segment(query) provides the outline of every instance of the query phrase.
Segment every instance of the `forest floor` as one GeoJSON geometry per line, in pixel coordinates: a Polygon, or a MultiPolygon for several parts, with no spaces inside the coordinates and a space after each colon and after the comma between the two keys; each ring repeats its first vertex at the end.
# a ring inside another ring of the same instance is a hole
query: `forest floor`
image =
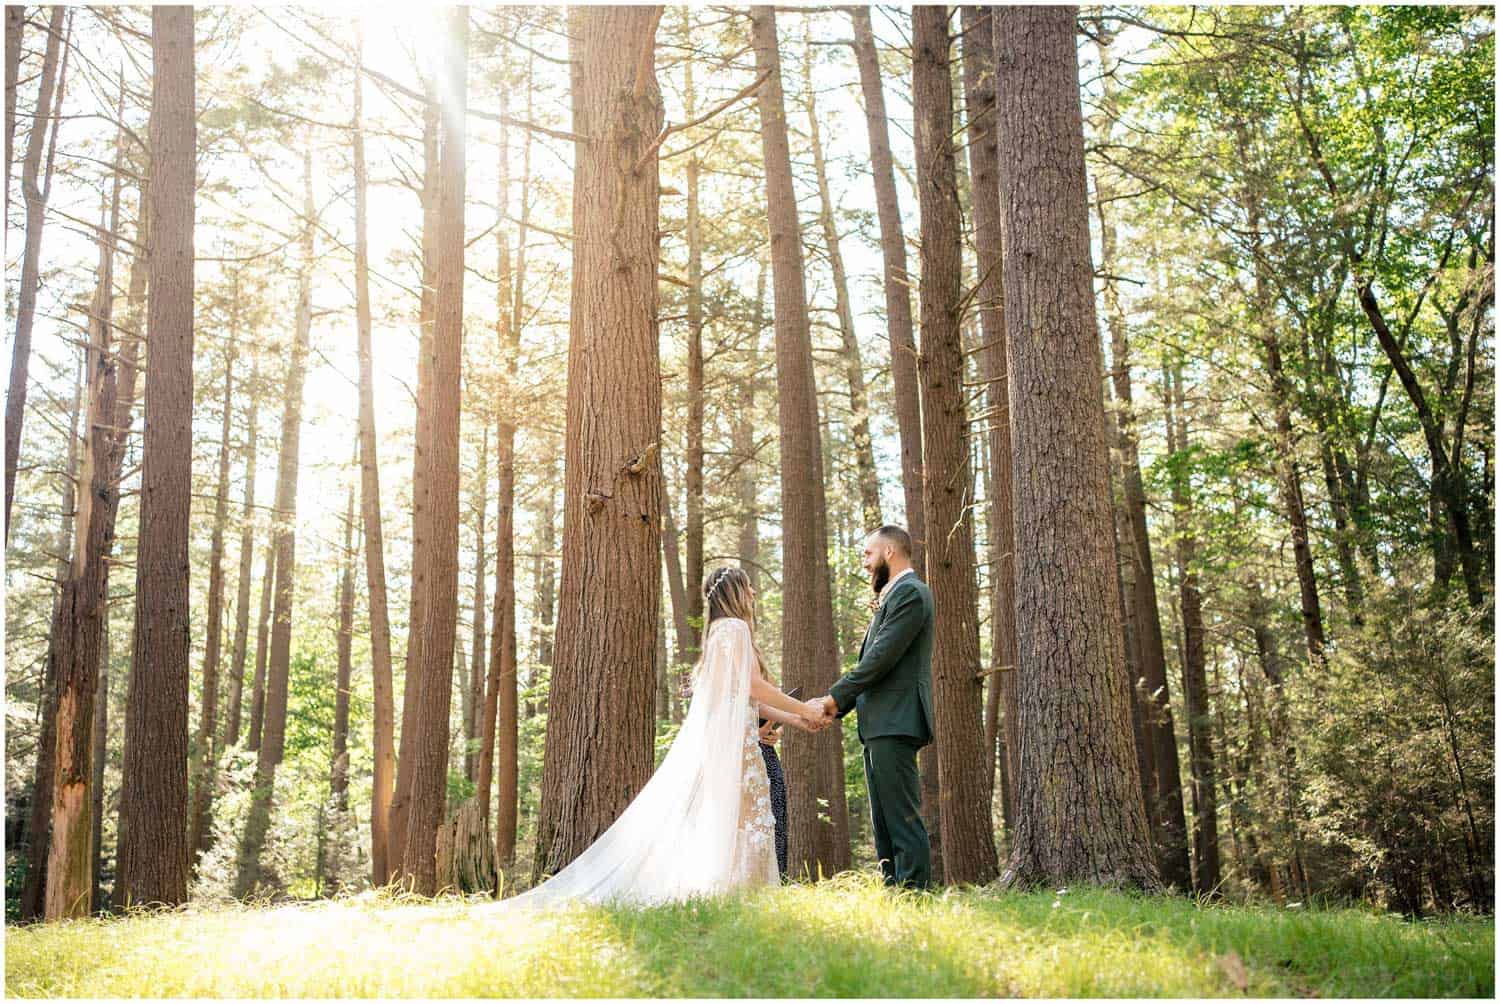
{"type": "Polygon", "coordinates": [[[576,908],[541,917],[498,914],[491,902],[479,899],[408,902],[376,893],[303,905],[194,907],[127,917],[7,929],[5,987],[7,996],[604,997],[1365,996],[1494,997],[1494,919],[1450,918],[1414,922],[1365,910],[1196,905],[1190,900],[1085,890],[999,893],[976,889],[923,896],[887,893],[868,875],[848,874],[832,881],[653,909],[576,908]]]}

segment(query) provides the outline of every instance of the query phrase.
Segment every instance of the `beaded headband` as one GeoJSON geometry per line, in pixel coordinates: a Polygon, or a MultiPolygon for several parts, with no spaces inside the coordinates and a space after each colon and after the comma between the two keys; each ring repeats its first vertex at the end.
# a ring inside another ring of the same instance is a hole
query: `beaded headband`
{"type": "Polygon", "coordinates": [[[705,599],[711,599],[718,587],[724,580],[731,569],[727,566],[718,571],[709,586],[705,591],[705,599]]]}

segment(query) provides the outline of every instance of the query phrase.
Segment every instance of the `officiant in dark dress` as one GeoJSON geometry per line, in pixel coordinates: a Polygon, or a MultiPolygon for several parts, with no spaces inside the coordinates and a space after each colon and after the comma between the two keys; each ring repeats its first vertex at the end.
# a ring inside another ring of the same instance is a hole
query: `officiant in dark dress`
{"type": "Polygon", "coordinates": [[[787,873],[787,796],[784,772],[775,745],[781,737],[784,726],[778,722],[761,719],[759,734],[759,744],[766,768],[775,827],[774,839],[778,869],[783,882],[787,873]]]}

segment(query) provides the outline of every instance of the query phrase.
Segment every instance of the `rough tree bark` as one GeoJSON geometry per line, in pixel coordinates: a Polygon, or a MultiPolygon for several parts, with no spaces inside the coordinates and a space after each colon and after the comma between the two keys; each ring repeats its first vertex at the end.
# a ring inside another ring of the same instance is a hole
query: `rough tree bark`
{"type": "Polygon", "coordinates": [[[187,889],[187,735],[190,632],[188,535],[191,523],[193,292],[196,147],[193,8],[175,6],[152,8],[153,81],[149,141],[152,162],[148,212],[152,215],[147,330],[149,364],[146,371],[140,527],[137,552],[135,639],[127,702],[120,816],[119,872],[113,896],[119,905],[184,902],[187,889]]]}
{"type": "Polygon", "coordinates": [[[444,115],[440,123],[434,269],[430,416],[428,426],[428,575],[424,590],[425,612],[420,640],[417,694],[404,729],[414,731],[409,752],[398,764],[397,789],[405,787],[409,797],[402,835],[401,873],[416,892],[430,896],[437,891],[436,836],[444,816],[454,653],[457,627],[458,489],[463,300],[468,7],[449,10],[446,28],[447,56],[439,72],[447,75],[438,88],[444,96],[444,115]]]}
{"type": "Polygon", "coordinates": [[[1100,354],[1093,289],[1075,29],[1076,7],[995,8],[997,143],[1010,154],[1000,182],[1004,242],[1004,286],[1008,328],[1007,355],[1014,427],[1026,431],[1012,440],[1016,507],[1018,652],[1026,671],[1020,681],[1020,765],[1008,882],[1024,884],[1079,881],[1158,888],[1132,738],[1117,585],[1115,581],[1100,354]]]}
{"type": "Polygon", "coordinates": [[[920,277],[925,522],[930,531],[926,569],[935,607],[945,612],[937,621],[932,666],[940,788],[939,811],[944,877],[948,883],[986,883],[997,876],[998,866],[991,821],[992,754],[986,755],[983,722],[971,494],[972,480],[967,434],[962,333],[962,222],[954,165],[952,80],[946,6],[920,6],[912,10],[913,97],[921,240],[920,277]]]}
{"type": "MultiPolygon", "coordinates": [[[[686,605],[687,645],[678,651],[679,662],[690,665],[697,661],[703,628],[704,602],[701,586],[704,576],[704,449],[703,262],[703,243],[699,204],[700,161],[695,150],[690,155],[686,166],[687,318],[687,416],[685,462],[685,486],[686,490],[684,596],[686,605]]],[[[689,122],[697,117],[693,75],[693,59],[689,56],[684,59],[684,116],[689,122]]],[[[684,8],[685,43],[691,52],[691,8],[684,8]]]]}
{"type": "Polygon", "coordinates": [[[863,94],[883,260],[883,280],[894,399],[901,449],[903,486],[907,527],[914,540],[913,566],[920,577],[925,573],[926,534],[922,500],[923,463],[917,359],[910,298],[912,280],[907,271],[906,255],[882,85],[868,6],[850,8],[856,54],[863,94]]]}
{"type": "MultiPolygon", "coordinates": [[[[796,571],[784,579],[783,685],[813,696],[828,692],[839,666],[834,644],[825,516],[823,462],[801,244],[791,168],[775,14],[771,7],[752,7],[751,16],[757,71],[768,78],[758,91],[772,271],[783,511],[783,567],[796,571]]],[[[848,817],[843,783],[841,730],[829,729],[813,735],[794,731],[785,736],[784,756],[788,781],[788,863],[792,874],[831,874],[849,866],[848,817]]]]}
{"type": "Polygon", "coordinates": [[[655,34],[663,9],[654,7],[572,7],[568,14],[574,132],[591,139],[577,145],[573,219],[574,247],[567,384],[563,557],[534,876],[557,872],[602,834],[646,782],[652,769],[655,634],[659,614],[662,487],[657,295],[659,185],[655,145],[664,117],[654,66],[655,34]],[[598,695],[611,694],[610,712],[599,714],[598,695]]]}
{"type": "MultiPolygon", "coordinates": [[[[1014,612],[1015,583],[1010,415],[1002,273],[1003,244],[999,200],[999,163],[994,124],[993,30],[988,7],[963,7],[963,67],[974,236],[979,279],[975,295],[983,338],[979,358],[986,389],[988,446],[990,458],[987,486],[988,557],[991,565],[990,605],[992,650],[991,681],[986,710],[986,742],[991,763],[1002,757],[1001,775],[1013,782],[1019,770],[1016,736],[1018,672],[1014,612]]],[[[1004,816],[1008,829],[1014,817],[1013,792],[1004,785],[1004,816]]]]}

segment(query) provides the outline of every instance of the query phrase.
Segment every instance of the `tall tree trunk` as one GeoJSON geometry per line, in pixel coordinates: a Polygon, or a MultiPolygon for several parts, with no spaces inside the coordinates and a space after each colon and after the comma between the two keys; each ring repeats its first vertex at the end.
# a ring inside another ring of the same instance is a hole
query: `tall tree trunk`
{"type": "MultiPolygon", "coordinates": [[[[1121,573],[1125,581],[1123,616],[1131,629],[1127,662],[1132,665],[1131,687],[1140,699],[1142,722],[1151,750],[1152,773],[1143,780],[1161,877],[1167,884],[1186,891],[1191,882],[1187,832],[1184,816],[1180,767],[1146,514],[1146,498],[1142,478],[1130,371],[1131,353],[1124,311],[1120,305],[1116,280],[1106,278],[1103,285],[1105,315],[1110,337],[1110,375],[1116,400],[1115,437],[1119,447],[1124,510],[1120,526],[1121,573]],[[1136,679],[1145,678],[1144,694],[1136,690],[1136,679]]],[[[1109,277],[1115,273],[1116,234],[1113,220],[1106,211],[1114,192],[1107,175],[1095,174],[1095,210],[1101,227],[1101,270],[1109,277]]],[[[1118,116],[1109,29],[1100,28],[1095,40],[1102,64],[1108,68],[1103,85],[1105,130],[1118,116]]]]}
{"type": "Polygon", "coordinates": [[[1013,419],[1026,432],[1013,440],[1013,477],[1016,502],[1018,652],[1026,670],[1020,681],[1020,763],[1009,875],[1019,885],[1083,880],[1110,885],[1159,886],[1131,739],[1129,692],[1125,675],[1118,589],[1115,584],[1099,343],[1095,312],[1075,34],[1076,7],[994,9],[997,143],[1011,155],[1000,182],[1005,255],[1004,286],[1008,328],[1035,335],[1006,341],[1013,419]]]}
{"type": "Polygon", "coordinates": [[[681,663],[687,663],[689,654],[694,649],[693,630],[691,626],[689,594],[701,590],[701,580],[697,583],[685,583],[678,543],[680,532],[675,519],[670,491],[665,488],[662,508],[663,520],[662,547],[673,622],[676,658],[681,663]]]}
{"type": "MultiPolygon", "coordinates": [[[[1192,503],[1183,473],[1173,476],[1171,493],[1176,529],[1180,609],[1183,631],[1183,695],[1189,735],[1191,782],[1194,823],[1193,836],[1193,891],[1200,897],[1216,895],[1221,881],[1217,817],[1216,761],[1212,743],[1212,719],[1209,705],[1201,594],[1195,565],[1197,544],[1192,525],[1192,503]]],[[[1189,448],[1180,362],[1175,373],[1164,373],[1164,395],[1167,405],[1168,454],[1174,456],[1189,448]]]]}
{"type": "MultiPolygon", "coordinates": [[[[233,331],[226,351],[218,469],[218,484],[211,537],[205,654],[199,724],[194,741],[191,783],[192,801],[189,829],[190,872],[196,873],[198,861],[211,845],[210,815],[217,763],[219,665],[221,652],[224,583],[223,570],[224,531],[227,520],[229,486],[231,419],[233,408],[233,372],[238,351],[235,342],[237,331],[233,331]]],[[[235,312],[238,307],[236,287],[235,312]]]]}
{"type": "Polygon", "coordinates": [[[991,820],[992,755],[985,754],[971,507],[967,504],[972,487],[964,387],[964,357],[960,319],[962,308],[962,224],[954,166],[952,81],[946,6],[925,6],[912,9],[913,97],[921,233],[920,280],[925,520],[934,535],[928,540],[927,573],[935,606],[946,613],[937,623],[932,662],[940,789],[940,825],[944,874],[948,883],[985,883],[996,877],[998,867],[991,820]]]}
{"type": "Polygon", "coordinates": [[[476,506],[476,536],[474,582],[474,596],[471,619],[471,649],[468,679],[462,689],[463,727],[465,739],[464,769],[466,778],[476,780],[479,750],[476,744],[479,739],[485,690],[485,605],[486,548],[488,459],[488,424],[481,429],[481,449],[476,506]]]}
{"type": "Polygon", "coordinates": [[[406,765],[416,734],[414,726],[415,704],[420,693],[421,647],[424,638],[431,551],[430,476],[430,436],[435,306],[435,264],[440,195],[440,108],[436,83],[430,76],[424,79],[424,186],[422,198],[422,283],[419,320],[419,352],[413,453],[411,586],[404,670],[403,702],[395,782],[389,817],[389,866],[393,876],[401,871],[411,795],[409,788],[412,773],[406,765]]]}
{"type": "Polygon", "coordinates": [[[245,475],[235,613],[236,618],[231,660],[229,704],[223,739],[224,748],[234,747],[239,742],[242,720],[244,673],[248,655],[249,613],[254,553],[255,493],[258,446],[257,438],[260,387],[259,376],[259,353],[253,355],[247,398],[248,426],[244,449],[245,459],[245,475]]]}
{"type": "MultiPolygon", "coordinates": [[[[498,485],[496,535],[496,590],[493,601],[492,644],[483,720],[479,775],[480,805],[487,820],[492,778],[498,773],[495,849],[497,864],[507,868],[514,862],[518,811],[518,701],[514,525],[515,485],[515,444],[517,407],[516,377],[524,277],[513,276],[509,248],[504,230],[497,228],[497,344],[502,373],[497,440],[498,485]]],[[[501,124],[498,203],[503,211],[509,202],[509,131],[501,124]]],[[[527,211],[523,206],[519,242],[525,243],[527,211]]],[[[507,96],[501,94],[501,114],[508,113],[507,96]]],[[[528,183],[523,181],[523,202],[528,183]]],[[[529,171],[529,137],[527,163],[529,171]]]]}
{"type": "MultiPolygon", "coordinates": [[[[373,770],[370,820],[372,881],[378,886],[388,882],[393,867],[388,830],[395,770],[393,679],[373,385],[372,325],[368,265],[368,187],[362,119],[362,72],[355,70],[353,145],[355,197],[355,279],[359,380],[359,426],[361,481],[361,510],[370,630],[373,689],[373,770]]],[[[362,66],[362,38],[358,39],[357,63],[362,66]]]]}
{"type": "Polygon", "coordinates": [[[568,363],[563,561],[534,868],[535,877],[559,871],[604,832],[647,781],[653,766],[654,635],[659,616],[662,483],[660,456],[661,416],[657,308],[659,179],[654,145],[665,117],[654,70],[654,45],[661,7],[571,7],[568,12],[574,132],[593,138],[577,146],[573,218],[574,252],[568,363]],[[593,713],[598,692],[615,694],[614,713],[602,716],[593,713]],[[593,573],[600,568],[612,569],[607,581],[593,573]]]}
{"type": "MultiPolygon", "coordinates": [[[[119,380],[112,326],[114,258],[119,227],[124,137],[117,136],[114,171],[108,203],[101,215],[96,289],[89,310],[89,344],[83,367],[88,387],[88,412],[80,471],[75,436],[69,442],[69,478],[63,506],[66,529],[57,554],[73,556],[60,569],[61,590],[54,611],[48,657],[49,707],[38,755],[38,782],[33,794],[33,808],[44,810],[39,821],[33,812],[27,886],[23,891],[24,915],[56,919],[89,915],[94,901],[93,863],[98,789],[93,761],[96,751],[98,680],[104,656],[107,579],[104,564],[113,533],[113,506],[117,504],[116,468],[110,460],[125,434],[112,426],[117,414],[119,380]]],[[[73,427],[76,431],[79,396],[75,394],[73,427]]],[[[123,110],[123,81],[117,112],[123,110]]]]}
{"type": "Polygon", "coordinates": [[[439,91],[444,95],[444,116],[439,129],[438,216],[435,234],[431,392],[428,437],[429,574],[426,582],[416,699],[406,728],[414,730],[409,757],[403,756],[398,766],[398,792],[409,775],[407,814],[403,830],[402,873],[416,891],[429,896],[437,891],[436,838],[445,810],[453,663],[457,620],[458,488],[463,300],[468,7],[450,9],[445,30],[449,47],[439,91]]]}
{"type": "Polygon", "coordinates": [[[127,702],[116,900],[123,905],[184,902],[187,882],[187,727],[190,636],[188,535],[191,522],[193,292],[196,146],[193,9],[181,6],[152,8],[153,83],[149,141],[152,178],[150,188],[151,238],[147,333],[149,361],[146,374],[140,526],[137,555],[135,644],[127,702]]]}
{"type": "Polygon", "coordinates": [[[883,261],[883,281],[895,408],[901,448],[903,485],[906,517],[914,543],[913,566],[920,577],[925,571],[926,532],[922,504],[923,463],[918,371],[910,297],[912,279],[907,271],[906,256],[884,98],[869,6],[850,8],[856,54],[863,95],[883,261]]]}
{"type": "Polygon", "coordinates": [[[348,811],[349,754],[348,749],[351,686],[355,548],[354,537],[355,489],[351,484],[345,510],[343,551],[340,558],[335,696],[335,711],[333,727],[330,773],[330,787],[337,824],[331,828],[325,850],[332,867],[325,866],[326,886],[329,896],[335,895],[340,887],[338,862],[342,854],[343,819],[348,811]]]}
{"type": "Polygon", "coordinates": [[[847,274],[840,246],[819,123],[812,74],[812,48],[808,44],[804,64],[804,85],[809,128],[808,133],[819,195],[819,221],[833,280],[845,378],[847,382],[850,404],[850,427],[854,444],[861,506],[866,530],[873,530],[884,523],[879,494],[879,483],[873,452],[866,385],[849,292],[847,274]]]}
{"type": "MultiPolygon", "coordinates": [[[[6,404],[5,431],[5,536],[8,543],[21,437],[27,397],[30,348],[40,274],[40,249],[47,201],[50,193],[53,160],[65,83],[72,19],[61,4],[52,8],[37,100],[21,176],[22,192],[26,209],[25,239],[16,309],[16,330],[6,404]],[[48,147],[45,182],[41,173],[44,146],[48,147]],[[65,15],[69,19],[66,39],[63,28],[65,15]],[[59,47],[64,49],[59,67],[59,47]]],[[[10,87],[7,96],[10,118],[13,123],[14,87],[10,87]]],[[[9,173],[9,155],[7,159],[7,192],[9,173]]]]}
{"type": "Polygon", "coordinates": [[[310,141],[304,145],[303,232],[301,238],[301,264],[294,340],[291,350],[279,450],[274,532],[275,576],[268,661],[264,681],[261,730],[253,792],[239,852],[236,892],[240,897],[251,893],[262,880],[260,857],[269,827],[274,798],[275,773],[284,755],[291,649],[292,615],[296,566],[296,511],[303,394],[312,315],[311,290],[315,259],[316,207],[313,194],[312,153],[310,141]]]}
{"type": "Polygon", "coordinates": [[[542,494],[542,508],[539,517],[539,556],[534,569],[534,592],[536,599],[536,620],[535,657],[538,665],[550,667],[554,664],[555,643],[557,566],[553,556],[557,549],[557,497],[554,488],[558,473],[553,465],[544,472],[542,494]]]}
{"type": "Polygon", "coordinates": [[[999,196],[999,163],[994,124],[993,30],[988,7],[963,7],[963,66],[975,244],[979,280],[976,293],[983,344],[978,354],[986,390],[988,411],[987,427],[990,468],[987,482],[992,656],[989,698],[994,710],[987,709],[987,742],[991,764],[1001,757],[1000,773],[1011,782],[1005,786],[1004,811],[1008,829],[1013,824],[1014,808],[1011,787],[1019,772],[1017,681],[1019,673],[1014,613],[1015,591],[1011,437],[1002,267],[1003,249],[999,196]]]}
{"type": "MultiPolygon", "coordinates": [[[[704,361],[702,340],[703,332],[703,243],[699,205],[699,183],[701,166],[697,153],[692,152],[686,166],[686,234],[688,254],[687,271],[687,412],[685,463],[686,511],[684,597],[686,605],[687,645],[679,650],[679,660],[685,664],[696,663],[704,624],[704,598],[702,592],[704,573],[704,361]]],[[[684,59],[684,116],[689,121],[697,117],[693,75],[693,61],[690,55],[684,59]]],[[[684,8],[684,41],[691,53],[691,8],[684,8]]]]}
{"type": "Polygon", "coordinates": [[[108,598],[106,590],[100,596],[100,619],[101,635],[98,680],[95,693],[91,759],[90,856],[89,864],[91,909],[98,912],[105,904],[102,887],[103,877],[103,843],[104,779],[108,744],[110,643],[108,598]]]}
{"type": "MultiPolygon", "coordinates": [[[[791,167],[774,8],[753,6],[751,14],[757,71],[768,78],[758,91],[772,270],[783,512],[783,568],[796,571],[784,578],[783,665],[784,685],[812,696],[828,692],[839,664],[834,646],[824,501],[824,472],[800,236],[791,167]]],[[[841,730],[831,729],[815,734],[792,732],[784,740],[788,784],[789,866],[793,874],[830,874],[848,867],[847,814],[843,783],[841,730]]]]}
{"type": "Polygon", "coordinates": [[[265,553],[262,580],[260,590],[257,626],[257,640],[254,672],[251,684],[251,712],[246,744],[246,750],[254,752],[260,749],[264,716],[266,671],[268,658],[272,603],[275,590],[276,531],[273,515],[273,525],[265,553]]]}

